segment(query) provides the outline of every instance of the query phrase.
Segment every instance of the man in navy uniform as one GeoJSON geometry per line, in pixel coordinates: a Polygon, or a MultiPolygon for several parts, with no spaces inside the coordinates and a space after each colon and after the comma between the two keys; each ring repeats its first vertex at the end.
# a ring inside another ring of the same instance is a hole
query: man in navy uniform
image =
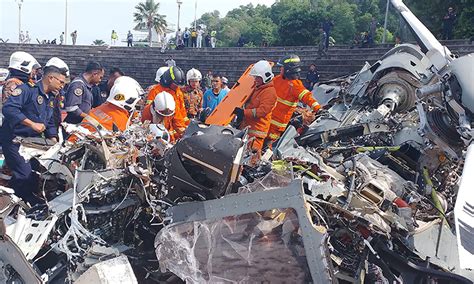
{"type": "Polygon", "coordinates": [[[18,86],[7,100],[3,108],[3,112],[5,119],[0,132],[0,137],[6,162],[12,173],[12,178],[9,185],[15,190],[15,194],[32,205],[39,203],[43,201],[33,193],[38,190],[38,176],[33,172],[30,162],[26,162],[19,152],[20,144],[14,142],[15,137],[41,137],[54,140],[52,141],[57,143],[57,137],[58,131],[55,125],[53,114],[55,106],[54,101],[55,97],[54,94],[60,91],[64,87],[66,78],[66,74],[64,70],[54,66],[45,66],[42,80],[35,85],[29,82],[18,86]]]}
{"type": "Polygon", "coordinates": [[[109,95],[111,89],[114,84],[116,79],[120,77],[125,75],[123,71],[119,68],[117,67],[113,67],[115,68],[110,69],[109,74],[107,81],[103,81],[92,89],[93,95],[93,101],[92,108],[98,107],[99,106],[106,102],[107,99],[109,95]]]}
{"type": "Polygon", "coordinates": [[[93,101],[93,87],[100,83],[104,75],[104,69],[100,63],[96,62],[89,62],[84,73],[80,76],[76,77],[70,84],[65,95],[65,102],[64,107],[67,115],[64,121],[73,124],[79,124],[82,120],[88,114],[92,107],[93,101]]]}

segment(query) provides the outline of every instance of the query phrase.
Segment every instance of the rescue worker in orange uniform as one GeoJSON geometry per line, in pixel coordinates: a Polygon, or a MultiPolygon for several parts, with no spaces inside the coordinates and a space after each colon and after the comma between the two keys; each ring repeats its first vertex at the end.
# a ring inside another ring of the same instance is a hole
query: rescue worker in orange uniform
{"type": "MultiPolygon", "coordinates": [[[[152,85],[147,88],[146,91],[148,95],[146,96],[150,96],[152,97],[156,96],[157,93],[153,93],[156,91],[152,91],[153,89],[154,88],[160,83],[161,77],[169,68],[170,67],[164,66],[159,68],[158,68],[156,72],[155,81],[157,84],[152,85]]],[[[148,99],[145,103],[145,105],[151,104],[153,101],[154,100],[148,101],[148,99]]]]}
{"type": "Polygon", "coordinates": [[[242,129],[249,127],[249,137],[254,137],[251,148],[259,153],[263,147],[264,141],[267,136],[270,126],[271,116],[277,100],[276,90],[275,90],[273,81],[274,75],[272,72],[272,68],[269,62],[265,60],[261,60],[252,67],[249,74],[254,77],[254,88],[251,95],[242,108],[235,108],[233,113],[236,114],[238,120],[243,119],[239,128],[242,129]]]}
{"type": "Polygon", "coordinates": [[[175,140],[176,131],[173,128],[173,117],[175,110],[176,105],[173,96],[167,92],[164,91],[158,94],[157,94],[152,104],[147,105],[143,111],[141,119],[142,122],[149,121],[153,124],[159,124],[163,125],[168,132],[170,142],[174,142],[175,140]]]}
{"type": "Polygon", "coordinates": [[[105,103],[91,110],[88,115],[84,119],[81,125],[93,131],[96,129],[87,124],[91,124],[100,130],[105,129],[111,131],[125,131],[130,123],[130,119],[135,111],[136,105],[140,99],[140,97],[144,92],[138,82],[132,78],[127,76],[121,76],[115,80],[115,82],[105,103]]]}
{"type": "Polygon", "coordinates": [[[313,97],[312,93],[304,87],[303,83],[299,80],[301,71],[300,62],[300,58],[296,55],[290,55],[281,58],[277,64],[280,68],[280,75],[276,76],[273,81],[277,96],[277,103],[272,113],[271,124],[267,139],[267,142],[271,143],[280,138],[281,135],[285,130],[297,106],[300,101],[312,109],[313,112],[317,112],[321,106],[313,97]]]}
{"type": "Polygon", "coordinates": [[[200,83],[202,79],[202,75],[200,71],[193,68],[188,71],[186,75],[187,85],[183,88],[184,96],[184,100],[188,118],[192,119],[197,117],[202,108],[203,92],[201,88],[200,83]]]}
{"type": "Polygon", "coordinates": [[[182,69],[176,66],[171,66],[168,70],[164,72],[160,79],[160,83],[154,86],[150,91],[147,97],[147,104],[151,104],[154,100],[157,95],[158,94],[164,91],[169,93],[173,96],[176,106],[174,115],[172,120],[172,124],[173,128],[176,132],[175,139],[179,139],[183,134],[186,128],[190,121],[187,114],[184,102],[184,95],[180,87],[185,84],[185,75],[182,69]]]}

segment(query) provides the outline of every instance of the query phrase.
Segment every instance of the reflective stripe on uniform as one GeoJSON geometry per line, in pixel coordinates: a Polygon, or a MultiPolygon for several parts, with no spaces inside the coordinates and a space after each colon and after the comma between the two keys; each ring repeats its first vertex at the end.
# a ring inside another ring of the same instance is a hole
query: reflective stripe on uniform
{"type": "Polygon", "coordinates": [[[67,112],[72,112],[80,108],[78,107],[80,106],[75,105],[74,106],[66,107],[65,110],[67,112]]]}
{"type": "Polygon", "coordinates": [[[306,90],[304,90],[299,94],[298,99],[301,100],[305,94],[306,95],[308,92],[309,94],[309,91],[305,89],[306,90]]]}
{"type": "Polygon", "coordinates": [[[253,117],[256,118],[256,109],[251,109],[253,117]]]}
{"type": "Polygon", "coordinates": [[[152,103],[154,101],[152,100],[147,100],[146,103],[146,105],[148,105],[152,103]]]}
{"type": "Polygon", "coordinates": [[[248,132],[250,134],[259,135],[257,136],[263,137],[263,138],[267,136],[267,132],[255,130],[250,129],[248,132]]]}
{"type": "Polygon", "coordinates": [[[173,66],[171,66],[169,70],[170,70],[170,73],[172,80],[175,80],[175,75],[173,70],[173,66]]]}
{"type": "Polygon", "coordinates": [[[184,117],[183,120],[185,121],[189,121],[189,118],[188,117],[184,117]]]}
{"type": "Polygon", "coordinates": [[[285,60],[284,59],[284,63],[296,63],[300,62],[300,59],[298,58],[289,58],[285,60]]]}
{"type": "Polygon", "coordinates": [[[270,139],[275,140],[277,140],[280,136],[276,134],[270,133],[272,134],[269,134],[270,139]]]}
{"type": "Polygon", "coordinates": [[[272,124],[278,126],[276,127],[286,128],[287,124],[282,123],[272,119],[270,122],[272,124]]]}
{"type": "Polygon", "coordinates": [[[314,102],[311,106],[312,109],[313,107],[313,109],[317,106],[319,106],[319,103],[318,102],[314,102]]]}
{"type": "Polygon", "coordinates": [[[277,102],[279,102],[285,105],[292,107],[296,107],[298,103],[297,102],[293,102],[289,101],[279,98],[277,98],[277,102]]]}

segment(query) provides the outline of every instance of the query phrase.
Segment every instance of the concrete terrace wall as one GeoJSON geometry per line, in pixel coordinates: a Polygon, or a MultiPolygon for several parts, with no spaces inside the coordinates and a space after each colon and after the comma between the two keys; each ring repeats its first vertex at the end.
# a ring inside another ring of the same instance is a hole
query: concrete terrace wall
{"type": "MultiPolygon", "coordinates": [[[[209,70],[219,73],[229,78],[232,83],[236,81],[248,65],[262,59],[277,61],[280,57],[292,53],[299,55],[303,61],[304,69],[312,63],[316,64],[322,79],[329,79],[349,74],[358,71],[365,62],[373,63],[392,47],[389,45],[378,45],[372,48],[357,48],[351,49],[347,46],[338,46],[330,47],[327,59],[317,59],[317,47],[311,46],[252,48],[218,48],[214,49],[206,48],[198,49],[168,50],[163,55],[158,48],[135,47],[131,48],[123,47],[77,46],[3,44],[3,42],[0,46],[0,68],[8,66],[9,56],[15,51],[25,51],[31,53],[43,66],[49,58],[56,56],[64,60],[69,66],[73,74],[80,74],[85,68],[88,61],[96,60],[102,63],[106,68],[119,67],[128,75],[134,77],[145,87],[153,83],[157,67],[164,66],[164,62],[171,54],[179,67],[186,71],[193,67],[199,69],[203,74],[209,70]]],[[[474,52],[474,45],[466,40],[444,42],[455,54],[462,55],[474,52]]]]}

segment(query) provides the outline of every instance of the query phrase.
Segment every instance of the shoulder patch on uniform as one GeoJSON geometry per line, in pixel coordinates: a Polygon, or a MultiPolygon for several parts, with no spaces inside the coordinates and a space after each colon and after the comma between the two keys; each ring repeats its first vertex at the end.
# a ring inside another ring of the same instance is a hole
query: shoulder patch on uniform
{"type": "Polygon", "coordinates": [[[16,88],[16,90],[15,88],[11,94],[11,96],[17,97],[18,96],[22,94],[22,90],[20,88],[16,88]]]}
{"type": "Polygon", "coordinates": [[[81,88],[77,88],[74,90],[74,94],[77,96],[79,96],[83,95],[83,90],[81,88]]]}
{"type": "Polygon", "coordinates": [[[37,103],[40,105],[42,105],[44,101],[44,99],[40,94],[37,98],[37,103]]]}
{"type": "Polygon", "coordinates": [[[107,93],[106,92],[102,92],[100,93],[101,97],[106,98],[107,97],[107,93]]]}

